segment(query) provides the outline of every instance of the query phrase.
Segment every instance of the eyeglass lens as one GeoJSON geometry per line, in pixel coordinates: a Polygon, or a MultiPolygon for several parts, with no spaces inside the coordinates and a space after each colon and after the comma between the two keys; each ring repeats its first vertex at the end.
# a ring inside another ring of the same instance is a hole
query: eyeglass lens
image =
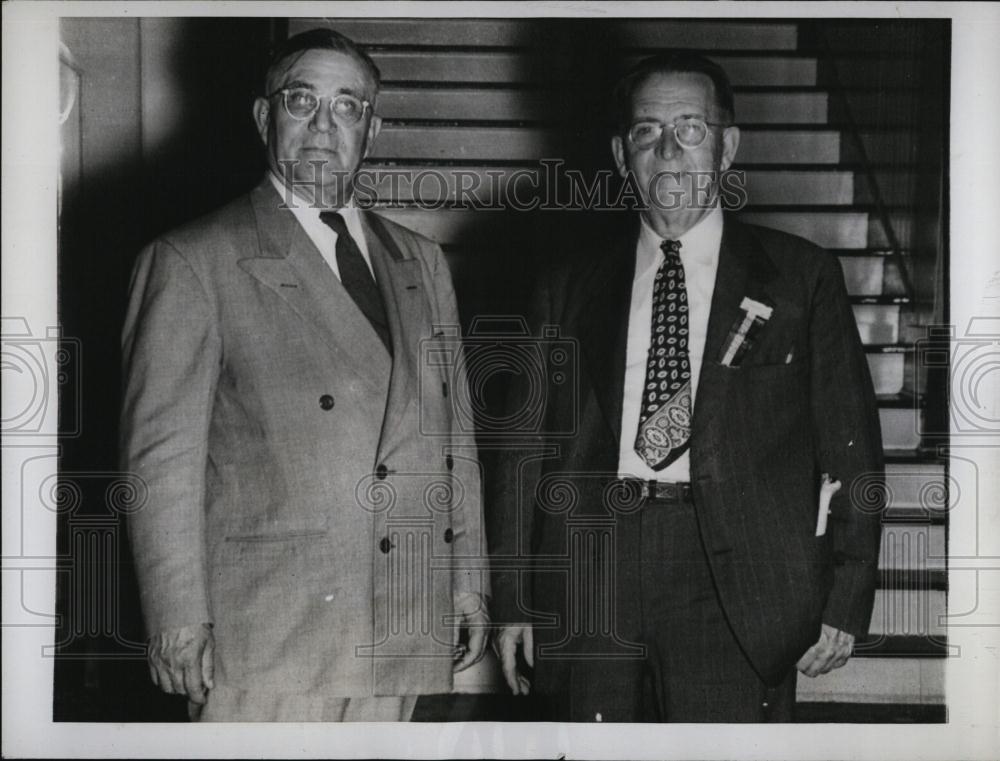
{"type": "MultiPolygon", "coordinates": [[[[304,120],[313,116],[321,105],[321,97],[312,92],[304,89],[285,91],[285,106],[289,114],[295,119],[304,120]]],[[[345,93],[341,93],[331,98],[331,112],[334,117],[343,122],[349,124],[355,123],[362,117],[365,108],[364,103],[353,96],[345,93]]]]}
{"type": "Polygon", "coordinates": [[[697,148],[702,144],[707,136],[708,130],[707,124],[703,120],[691,118],[679,120],[673,124],[666,125],[655,121],[644,121],[633,124],[629,131],[629,139],[639,148],[649,147],[659,142],[665,129],[671,129],[677,142],[684,148],[697,148]]]}

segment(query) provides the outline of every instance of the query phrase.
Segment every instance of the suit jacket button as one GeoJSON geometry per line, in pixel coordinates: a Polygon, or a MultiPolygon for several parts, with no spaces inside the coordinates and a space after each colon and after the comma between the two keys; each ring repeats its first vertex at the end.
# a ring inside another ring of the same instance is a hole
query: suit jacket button
{"type": "Polygon", "coordinates": [[[328,394],[325,394],[320,397],[319,402],[320,406],[323,410],[328,411],[332,409],[335,405],[334,397],[328,394]]]}
{"type": "Polygon", "coordinates": [[[375,471],[375,475],[378,480],[383,480],[387,477],[388,473],[388,469],[385,464],[379,464],[375,471]]]}
{"type": "Polygon", "coordinates": [[[454,460],[452,455],[447,455],[445,459],[446,466],[449,471],[453,470],[454,466],[454,460]]]}
{"type": "Polygon", "coordinates": [[[445,543],[452,543],[454,536],[453,530],[451,528],[447,528],[444,533],[444,539],[445,543]]]}
{"type": "Polygon", "coordinates": [[[384,554],[388,554],[392,547],[389,537],[383,537],[379,543],[379,547],[380,551],[384,554]]]}

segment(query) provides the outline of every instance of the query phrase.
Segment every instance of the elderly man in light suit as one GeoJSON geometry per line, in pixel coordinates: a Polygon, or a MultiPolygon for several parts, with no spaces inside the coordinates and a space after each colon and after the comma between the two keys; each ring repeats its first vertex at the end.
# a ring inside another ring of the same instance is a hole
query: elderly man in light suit
{"type": "Polygon", "coordinates": [[[248,195],[153,242],[136,261],[123,337],[125,388],[122,427],[123,466],[148,484],[149,500],[129,523],[149,640],[151,677],[165,692],[184,694],[201,720],[408,720],[418,694],[450,692],[453,673],[473,665],[484,651],[486,584],[475,564],[483,549],[479,471],[473,439],[458,428],[451,407],[455,384],[466,383],[458,362],[424,361],[429,352],[458,359],[461,351],[444,327],[459,324],[451,280],[440,248],[424,237],[353,206],[353,179],[381,126],[375,108],[379,70],[351,41],[330,30],[313,30],[289,39],[276,53],[252,113],[267,152],[269,175],[248,195]],[[459,645],[459,628],[468,627],[467,645],[459,645]]]}

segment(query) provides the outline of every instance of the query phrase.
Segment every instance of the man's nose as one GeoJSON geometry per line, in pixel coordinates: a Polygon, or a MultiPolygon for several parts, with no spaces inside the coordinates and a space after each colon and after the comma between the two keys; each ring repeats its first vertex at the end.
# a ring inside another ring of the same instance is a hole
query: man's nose
{"type": "Polygon", "coordinates": [[[320,99],[319,105],[315,113],[310,121],[310,129],[317,132],[328,132],[336,129],[336,124],[332,117],[331,110],[331,102],[324,99],[320,99]]]}
{"type": "Polygon", "coordinates": [[[673,129],[665,126],[655,149],[658,158],[666,160],[675,158],[683,152],[683,148],[676,139],[675,133],[673,129]]]}

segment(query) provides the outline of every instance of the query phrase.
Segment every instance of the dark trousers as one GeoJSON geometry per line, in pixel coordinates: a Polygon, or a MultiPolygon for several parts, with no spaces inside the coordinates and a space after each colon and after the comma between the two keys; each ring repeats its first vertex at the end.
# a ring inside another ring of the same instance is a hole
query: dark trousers
{"type": "Polygon", "coordinates": [[[625,593],[639,595],[641,610],[638,632],[629,632],[645,649],[645,658],[613,662],[583,661],[573,664],[566,692],[549,700],[553,720],[576,721],[665,722],[792,722],[797,674],[793,668],[780,684],[770,688],[762,682],[743,653],[720,606],[697,525],[694,505],[689,501],[649,501],[638,512],[622,520],[638,521],[638,550],[621,564],[621,573],[625,575],[625,593]]]}

